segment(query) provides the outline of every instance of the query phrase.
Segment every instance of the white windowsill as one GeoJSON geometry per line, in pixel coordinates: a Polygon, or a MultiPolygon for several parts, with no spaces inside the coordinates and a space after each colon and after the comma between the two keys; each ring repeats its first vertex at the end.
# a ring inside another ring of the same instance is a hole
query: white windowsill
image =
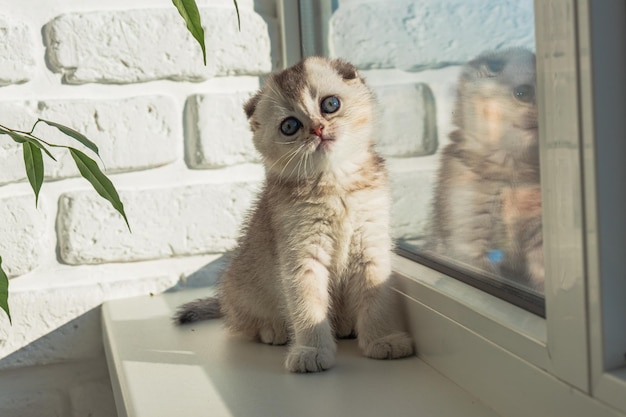
{"type": "MultiPolygon", "coordinates": [[[[397,291],[402,294],[411,332],[415,338],[420,358],[504,417],[554,417],[558,416],[579,417],[626,417],[624,413],[617,410],[612,406],[575,387],[557,376],[552,360],[550,339],[547,334],[546,321],[541,318],[438,272],[396,255],[393,261],[397,291]]],[[[615,397],[620,394],[615,383],[611,385],[605,384],[609,394],[615,397]]]]}
{"type": "Polygon", "coordinates": [[[317,374],[291,374],[285,371],[283,363],[286,348],[253,343],[231,335],[223,328],[221,319],[180,327],[172,325],[171,317],[177,306],[192,299],[208,295],[207,288],[106,302],[103,308],[103,331],[108,362],[120,417],[199,416],[290,416],[429,416],[496,417],[496,413],[417,357],[393,361],[370,360],[361,355],[354,340],[340,340],[336,368],[317,374]]]}
{"type": "Polygon", "coordinates": [[[525,358],[540,368],[550,370],[549,355],[546,348],[547,340],[546,320],[512,304],[427,267],[398,255],[393,256],[393,265],[398,289],[412,300],[422,303],[478,334],[486,335],[491,341],[517,355],[525,358]]]}

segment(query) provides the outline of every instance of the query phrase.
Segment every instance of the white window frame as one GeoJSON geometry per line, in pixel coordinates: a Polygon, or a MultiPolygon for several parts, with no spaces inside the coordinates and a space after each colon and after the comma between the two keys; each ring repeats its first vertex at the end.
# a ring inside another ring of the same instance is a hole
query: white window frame
{"type": "Polygon", "coordinates": [[[546,271],[546,316],[545,320],[429,269],[399,258],[395,260],[399,291],[407,296],[408,316],[416,336],[421,357],[439,370],[505,415],[601,416],[626,414],[626,284],[623,252],[626,247],[624,187],[614,178],[626,178],[626,87],[626,8],[623,2],[612,1],[564,0],[546,2],[539,0],[535,2],[540,125],[546,271]]]}
{"type": "Polygon", "coordinates": [[[581,78],[582,109],[584,160],[587,170],[595,173],[595,177],[585,178],[585,202],[588,221],[593,227],[587,227],[588,297],[588,315],[590,359],[590,389],[593,396],[622,411],[626,411],[626,202],[626,106],[626,4],[620,1],[606,2],[580,2],[581,14],[588,16],[589,25],[581,27],[581,51],[592,51],[582,55],[581,68],[589,69],[589,74],[581,78]]]}
{"type": "MultiPolygon", "coordinates": [[[[626,185],[626,6],[623,0],[535,0],[535,21],[537,45],[537,98],[540,111],[540,125],[544,244],[546,275],[546,319],[540,317],[425,266],[396,255],[393,262],[397,290],[404,298],[409,323],[422,359],[505,416],[626,416],[626,185]]],[[[284,34],[285,45],[284,62],[290,65],[310,52],[310,24],[294,46],[284,34]]],[[[302,22],[307,0],[290,2],[279,1],[282,17],[302,22]]]]}

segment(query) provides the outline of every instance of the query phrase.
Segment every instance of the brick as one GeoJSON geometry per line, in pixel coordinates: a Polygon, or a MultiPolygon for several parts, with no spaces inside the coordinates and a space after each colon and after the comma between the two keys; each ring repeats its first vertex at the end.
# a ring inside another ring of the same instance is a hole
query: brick
{"type": "Polygon", "coordinates": [[[380,86],[374,87],[380,111],[380,132],[378,136],[377,149],[385,156],[405,157],[426,155],[434,153],[437,147],[437,129],[435,104],[433,94],[428,85],[421,83],[380,86]]]}
{"type": "MultiPolygon", "coordinates": [[[[80,132],[97,144],[108,172],[125,172],[160,166],[175,161],[178,147],[176,143],[181,134],[181,128],[177,119],[177,110],[172,99],[161,96],[142,96],[133,98],[114,100],[55,100],[35,102],[0,102],[0,114],[11,122],[10,128],[29,130],[38,117],[63,124],[80,132]]],[[[21,147],[3,134],[0,141],[0,166],[8,168],[0,170],[0,184],[22,180],[26,178],[21,147]]],[[[44,156],[46,177],[56,179],[79,175],[72,158],[65,149],[53,149],[52,153],[57,157],[57,163],[44,156]]],[[[56,129],[40,123],[34,133],[49,142],[74,146],[80,149],[85,149],[79,143],[70,139],[56,129]]]]}
{"type": "Polygon", "coordinates": [[[0,86],[10,84],[23,83],[32,79],[35,72],[35,61],[34,57],[35,53],[33,36],[27,25],[23,23],[4,17],[0,16],[0,86]]]}
{"type": "Polygon", "coordinates": [[[242,92],[233,94],[217,94],[195,95],[189,98],[187,105],[187,121],[189,126],[186,147],[188,165],[192,168],[213,168],[245,162],[258,162],[260,158],[253,145],[251,132],[243,108],[244,102],[251,96],[252,92],[242,92]]]}
{"type": "Polygon", "coordinates": [[[58,235],[60,254],[63,261],[70,264],[94,264],[106,262],[132,261],[207,253],[222,252],[234,246],[241,221],[257,189],[257,184],[246,182],[196,185],[170,188],[120,192],[133,233],[129,233],[122,219],[112,209],[108,203],[92,192],[77,192],[65,194],[61,197],[58,221],[58,235]]]}
{"type": "Polygon", "coordinates": [[[240,10],[242,31],[238,32],[234,7],[211,7],[201,9],[201,17],[205,31],[205,40],[207,51],[207,67],[203,65],[200,47],[188,32],[183,20],[173,6],[166,9],[147,9],[66,14],[58,17],[45,26],[45,39],[49,63],[57,72],[62,72],[67,83],[76,84],[92,82],[107,83],[131,83],[162,79],[201,81],[216,75],[259,74],[271,71],[272,66],[268,26],[261,16],[246,7],[240,10]]]}
{"type": "Polygon", "coordinates": [[[407,70],[434,68],[456,63],[464,63],[486,50],[518,46],[534,49],[534,20],[532,0],[483,0],[477,8],[477,3],[464,0],[423,1],[407,0],[390,2],[382,1],[356,2],[341,5],[333,15],[330,22],[330,41],[334,54],[350,61],[361,68],[397,68],[407,70]]]}
{"type": "Polygon", "coordinates": [[[40,254],[48,237],[45,226],[46,220],[46,202],[40,199],[39,208],[35,208],[35,199],[33,195],[23,195],[0,198],[0,255],[3,261],[3,269],[10,276],[15,276],[23,274],[32,270],[39,266],[41,258],[40,254]]]}
{"type": "Polygon", "coordinates": [[[431,204],[436,175],[438,159],[434,156],[402,160],[388,161],[391,182],[392,198],[391,220],[393,237],[400,240],[421,239],[426,235],[431,211],[431,204]]]}
{"type": "Polygon", "coordinates": [[[237,17],[231,4],[226,9],[210,8],[201,11],[205,33],[207,52],[207,65],[210,59],[215,65],[215,75],[219,76],[234,75],[257,75],[269,73],[273,70],[272,45],[271,36],[275,36],[278,30],[278,24],[276,20],[271,18],[265,19],[253,11],[240,8],[241,32],[236,25],[237,17]]]}

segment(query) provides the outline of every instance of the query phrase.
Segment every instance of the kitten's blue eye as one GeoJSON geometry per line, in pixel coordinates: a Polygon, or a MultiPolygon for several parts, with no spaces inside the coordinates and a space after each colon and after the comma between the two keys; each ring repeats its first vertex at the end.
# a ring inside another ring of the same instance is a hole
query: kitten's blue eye
{"type": "Polygon", "coordinates": [[[515,87],[513,91],[514,97],[518,100],[525,103],[529,103],[533,101],[535,97],[535,88],[531,85],[521,85],[515,87]]]}
{"type": "Polygon", "coordinates": [[[338,98],[334,96],[331,96],[324,98],[321,103],[321,111],[328,114],[336,112],[340,107],[340,102],[338,98]]]}
{"type": "Polygon", "coordinates": [[[294,117],[289,117],[285,119],[281,122],[280,128],[281,132],[286,135],[290,136],[294,134],[299,130],[302,125],[300,121],[294,117]]]}

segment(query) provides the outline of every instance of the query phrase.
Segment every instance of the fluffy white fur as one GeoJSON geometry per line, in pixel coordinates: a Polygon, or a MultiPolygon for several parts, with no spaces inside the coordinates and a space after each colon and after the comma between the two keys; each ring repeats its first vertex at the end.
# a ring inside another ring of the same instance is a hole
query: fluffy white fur
{"type": "Polygon", "coordinates": [[[216,305],[231,329],[268,344],[290,344],[285,366],[291,372],[318,372],[335,365],[336,337],[356,337],[365,356],[382,359],[404,357],[414,353],[412,340],[404,331],[394,292],[389,286],[391,241],[389,226],[390,199],[384,161],[373,150],[375,126],[375,102],[372,94],[353,66],[342,61],[313,57],[269,77],[264,87],[245,106],[254,135],[254,144],[262,156],[266,170],[265,185],[244,229],[231,264],[222,277],[217,298],[198,300],[182,307],[177,318],[180,323],[218,316],[216,305]],[[300,128],[292,137],[281,133],[281,125],[287,117],[295,117],[302,123],[300,128]],[[336,96],[340,103],[339,109],[331,113],[321,111],[323,99],[336,96]]]}

